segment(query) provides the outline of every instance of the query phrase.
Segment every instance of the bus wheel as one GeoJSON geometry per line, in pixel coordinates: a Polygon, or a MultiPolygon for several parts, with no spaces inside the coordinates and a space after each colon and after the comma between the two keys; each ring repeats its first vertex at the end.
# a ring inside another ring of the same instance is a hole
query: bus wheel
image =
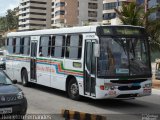
{"type": "Polygon", "coordinates": [[[26,70],[24,69],[22,72],[22,85],[26,87],[28,86],[28,75],[26,70]]]}
{"type": "Polygon", "coordinates": [[[70,80],[68,86],[67,92],[69,97],[74,100],[79,100],[80,99],[79,90],[78,84],[74,78],[73,78],[71,79],[70,80]]]}

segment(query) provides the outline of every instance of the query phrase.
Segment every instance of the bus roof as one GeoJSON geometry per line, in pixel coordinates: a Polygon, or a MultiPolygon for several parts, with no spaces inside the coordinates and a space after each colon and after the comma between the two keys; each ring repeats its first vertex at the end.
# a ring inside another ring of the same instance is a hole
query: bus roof
{"type": "MultiPolygon", "coordinates": [[[[64,28],[48,29],[39,30],[29,31],[16,32],[12,32],[7,34],[7,37],[16,37],[14,36],[18,37],[23,36],[27,36],[31,35],[34,36],[39,35],[43,35],[58,34],[77,33],[88,33],[88,32],[92,33],[96,32],[96,30],[97,26],[80,26],[78,27],[74,27],[64,28]]],[[[140,27],[140,26],[124,25],[117,25],[119,26],[123,26],[136,27],[140,27]]],[[[104,25],[107,26],[114,26],[112,25],[104,25]]],[[[117,26],[116,24],[115,26],[117,26]]]]}

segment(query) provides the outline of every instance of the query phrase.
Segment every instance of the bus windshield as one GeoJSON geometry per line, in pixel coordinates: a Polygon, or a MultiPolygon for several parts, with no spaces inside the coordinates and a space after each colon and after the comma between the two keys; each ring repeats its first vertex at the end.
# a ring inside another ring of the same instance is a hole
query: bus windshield
{"type": "Polygon", "coordinates": [[[146,38],[138,37],[129,37],[127,36],[126,38],[120,37],[105,37],[105,36],[100,38],[100,56],[98,59],[98,76],[101,77],[109,77],[128,76],[142,76],[151,75],[150,63],[148,45],[146,38]]]}

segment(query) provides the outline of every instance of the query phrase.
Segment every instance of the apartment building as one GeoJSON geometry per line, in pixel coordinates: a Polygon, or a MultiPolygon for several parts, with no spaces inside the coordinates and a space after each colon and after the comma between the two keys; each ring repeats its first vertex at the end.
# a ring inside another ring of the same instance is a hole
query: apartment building
{"type": "MultiPolygon", "coordinates": [[[[154,13],[153,13],[148,17],[151,19],[155,20],[156,19],[160,19],[160,10],[158,10],[154,13]]],[[[156,5],[160,4],[160,0],[150,0],[149,3],[149,8],[155,7],[156,5]]]]}
{"type": "Polygon", "coordinates": [[[29,30],[40,29],[51,28],[51,6],[52,0],[20,0],[19,11],[19,28],[20,32],[22,30],[29,30]]]}
{"type": "MultiPolygon", "coordinates": [[[[152,8],[158,5],[159,3],[160,5],[160,0],[148,0],[148,7],[151,8],[152,8]]],[[[156,19],[160,19],[160,10],[155,11],[157,12],[152,13],[149,17],[149,19],[155,20],[156,19]]],[[[144,0],[137,0],[137,3],[140,4],[144,4],[144,0]]]]}
{"type": "Polygon", "coordinates": [[[20,0],[20,4],[19,9],[20,7],[19,16],[19,30],[26,30],[41,29],[58,27],[73,26],[78,26],[83,25],[89,22],[102,22],[103,1],[104,0],[20,0]]]}
{"type": "Polygon", "coordinates": [[[83,25],[88,22],[101,22],[102,20],[103,1],[104,0],[52,0],[52,15],[51,22],[52,20],[51,25],[52,27],[59,26],[61,27],[66,26],[78,26],[83,25]]]}
{"type": "Polygon", "coordinates": [[[59,27],[70,26],[74,26],[78,24],[78,0],[52,0],[52,5],[51,26],[54,27],[59,27]]]}
{"type": "Polygon", "coordinates": [[[79,0],[79,9],[78,7],[79,15],[78,17],[79,21],[79,25],[82,25],[88,22],[102,22],[102,18],[103,14],[102,16],[103,6],[103,0],[79,0]]]}
{"type": "Polygon", "coordinates": [[[113,19],[117,17],[118,17],[114,9],[117,8],[117,9],[121,9],[122,4],[125,3],[132,2],[135,0],[103,0],[103,23],[106,24],[111,24],[111,19],[113,19]]]}
{"type": "Polygon", "coordinates": [[[136,0],[137,4],[144,4],[144,0],[136,0]]]}

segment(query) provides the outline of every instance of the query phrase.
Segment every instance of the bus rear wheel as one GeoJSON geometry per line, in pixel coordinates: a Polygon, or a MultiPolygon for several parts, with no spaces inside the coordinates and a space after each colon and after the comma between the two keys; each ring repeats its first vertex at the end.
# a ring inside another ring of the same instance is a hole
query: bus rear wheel
{"type": "Polygon", "coordinates": [[[76,80],[73,78],[71,79],[70,80],[68,86],[67,92],[69,97],[70,98],[74,100],[79,100],[80,99],[79,90],[78,84],[76,80]]]}
{"type": "Polygon", "coordinates": [[[28,75],[26,70],[24,69],[22,72],[22,76],[21,74],[22,78],[21,77],[22,81],[22,85],[26,87],[27,87],[29,83],[28,82],[28,75]]]}

